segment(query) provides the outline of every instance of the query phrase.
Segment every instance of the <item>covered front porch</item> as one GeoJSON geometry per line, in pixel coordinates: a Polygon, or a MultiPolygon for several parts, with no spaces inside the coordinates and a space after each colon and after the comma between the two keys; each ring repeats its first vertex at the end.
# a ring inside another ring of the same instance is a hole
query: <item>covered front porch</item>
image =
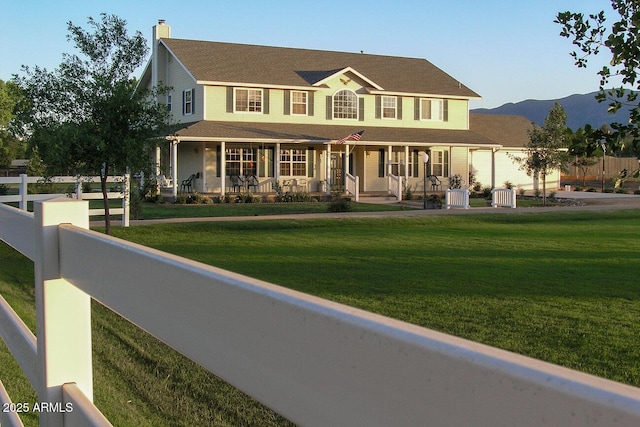
{"type": "Polygon", "coordinates": [[[267,194],[279,191],[317,193],[346,192],[356,196],[361,193],[390,193],[400,197],[404,191],[422,192],[426,183],[428,191],[443,191],[450,186],[450,177],[456,176],[457,185],[468,186],[472,175],[477,177],[480,171],[487,184],[494,185],[495,165],[493,154],[498,146],[468,131],[439,131],[419,129],[407,129],[369,128],[361,140],[338,144],[339,137],[354,131],[354,127],[338,126],[305,126],[306,132],[278,133],[264,124],[243,126],[239,124],[199,122],[167,137],[168,147],[157,151],[158,176],[163,176],[164,187],[174,199],[179,192],[185,191],[221,195],[250,192],[257,194],[267,194]],[[480,165],[471,165],[472,150],[488,152],[480,165]],[[220,132],[221,136],[204,136],[204,132],[220,132]],[[426,165],[421,153],[427,153],[429,157],[426,165]]]}

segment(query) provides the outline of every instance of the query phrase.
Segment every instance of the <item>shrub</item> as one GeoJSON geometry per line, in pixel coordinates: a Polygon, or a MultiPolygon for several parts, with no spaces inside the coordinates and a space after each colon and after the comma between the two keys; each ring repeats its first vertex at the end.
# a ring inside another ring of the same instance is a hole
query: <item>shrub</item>
{"type": "Polygon", "coordinates": [[[347,212],[352,210],[351,198],[345,197],[339,193],[334,193],[329,204],[328,208],[330,212],[347,212]]]}
{"type": "Polygon", "coordinates": [[[5,184],[0,184],[0,195],[7,195],[8,193],[8,186],[5,184]]]}
{"type": "Polygon", "coordinates": [[[492,196],[492,189],[490,186],[486,186],[482,188],[482,194],[483,198],[488,199],[490,199],[492,196]]]}
{"type": "Polygon", "coordinates": [[[513,183],[512,183],[509,181],[505,181],[504,184],[503,184],[506,189],[513,189],[514,187],[513,183]]]}
{"type": "Polygon", "coordinates": [[[461,189],[462,187],[462,178],[460,174],[455,174],[455,175],[449,178],[449,183],[450,189],[461,189]]]}

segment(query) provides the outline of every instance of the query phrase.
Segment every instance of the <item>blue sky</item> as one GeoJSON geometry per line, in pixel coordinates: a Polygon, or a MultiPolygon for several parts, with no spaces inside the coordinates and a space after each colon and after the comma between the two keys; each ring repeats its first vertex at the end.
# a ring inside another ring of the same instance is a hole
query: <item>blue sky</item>
{"type": "Polygon", "coordinates": [[[587,70],[575,68],[568,53],[573,49],[570,41],[559,36],[560,25],[552,23],[558,11],[606,12],[613,19],[608,0],[461,0],[457,1],[413,0],[379,1],[295,0],[193,0],[189,2],[133,0],[124,1],[68,0],[4,0],[0,11],[0,79],[8,80],[25,65],[54,69],[61,61],[63,52],[74,52],[73,45],[66,40],[68,21],[85,26],[88,16],[98,18],[101,12],[117,15],[127,21],[130,33],[140,30],[148,40],[151,36],[151,27],[160,19],[165,19],[172,28],[172,37],[180,38],[354,52],[424,58],[430,61],[481,95],[484,99],[472,102],[471,108],[492,107],[528,99],[557,99],[576,93],[588,93],[598,89],[597,71],[608,58],[592,62],[587,70]]]}

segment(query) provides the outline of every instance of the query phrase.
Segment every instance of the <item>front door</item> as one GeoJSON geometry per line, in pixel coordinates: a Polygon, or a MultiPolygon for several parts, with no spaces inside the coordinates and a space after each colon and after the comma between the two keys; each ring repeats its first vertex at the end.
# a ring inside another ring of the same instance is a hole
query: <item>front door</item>
{"type": "Polygon", "coordinates": [[[343,170],[344,166],[343,153],[333,153],[332,151],[331,155],[330,172],[331,191],[344,191],[344,183],[343,170]]]}

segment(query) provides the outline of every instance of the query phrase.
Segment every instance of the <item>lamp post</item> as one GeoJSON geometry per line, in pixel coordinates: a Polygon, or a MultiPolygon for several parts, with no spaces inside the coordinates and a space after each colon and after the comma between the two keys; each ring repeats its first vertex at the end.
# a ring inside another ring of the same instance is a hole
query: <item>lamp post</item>
{"type": "Polygon", "coordinates": [[[424,165],[424,175],[423,196],[423,209],[427,210],[427,164],[429,159],[429,155],[424,151],[420,153],[421,159],[424,165]]]}

